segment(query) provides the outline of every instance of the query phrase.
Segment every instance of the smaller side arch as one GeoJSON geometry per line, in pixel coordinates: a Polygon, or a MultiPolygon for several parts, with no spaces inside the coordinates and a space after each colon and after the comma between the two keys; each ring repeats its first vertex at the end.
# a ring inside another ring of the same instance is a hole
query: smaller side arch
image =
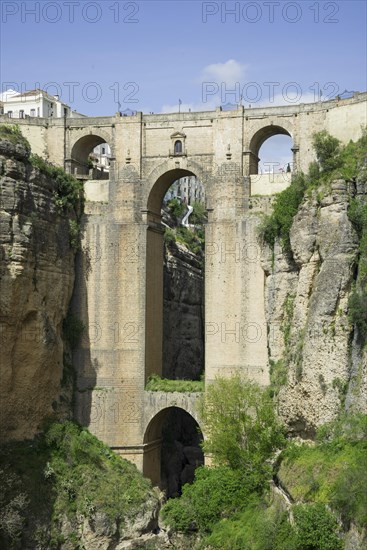
{"type": "Polygon", "coordinates": [[[293,141],[293,137],[289,130],[284,127],[279,125],[272,125],[267,125],[261,128],[254,133],[250,141],[248,153],[249,155],[248,167],[249,175],[258,174],[259,151],[264,142],[271,137],[278,135],[288,135],[293,141]]]}
{"type": "Polygon", "coordinates": [[[73,174],[84,176],[88,175],[89,171],[89,165],[88,161],[89,155],[97,146],[105,143],[109,146],[111,154],[109,158],[114,159],[114,147],[112,141],[112,137],[106,132],[97,130],[93,133],[90,131],[83,133],[82,135],[78,132],[78,137],[71,142],[70,147],[68,163],[69,163],[69,171],[73,174]]]}

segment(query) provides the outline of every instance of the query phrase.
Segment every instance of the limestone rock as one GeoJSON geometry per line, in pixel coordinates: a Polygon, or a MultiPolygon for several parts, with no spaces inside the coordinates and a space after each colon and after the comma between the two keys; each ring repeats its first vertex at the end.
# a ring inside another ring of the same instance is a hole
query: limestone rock
{"type": "Polygon", "coordinates": [[[0,221],[0,260],[1,306],[0,331],[1,336],[0,357],[1,378],[0,401],[1,408],[0,432],[2,440],[30,438],[38,431],[43,420],[54,412],[61,392],[64,345],[62,338],[62,323],[67,311],[72,292],[74,279],[74,254],[69,243],[69,220],[57,213],[53,198],[54,182],[34,170],[28,160],[28,152],[20,145],[15,145],[0,139],[0,162],[2,167],[0,221]]]}
{"type": "Polygon", "coordinates": [[[362,353],[348,319],[348,300],[355,274],[354,268],[358,252],[358,239],[347,213],[349,197],[346,182],[338,180],[331,187],[331,191],[318,204],[314,196],[305,199],[294,219],[290,234],[292,254],[285,254],[277,243],[275,247],[273,267],[269,263],[269,250],[264,247],[262,264],[266,277],[265,293],[269,357],[273,361],[283,360],[287,367],[287,384],[281,388],[278,401],[279,413],[288,426],[290,432],[305,437],[313,437],[318,426],[336,417],[345,399],[346,406],[366,411],[366,352],[362,353]]]}

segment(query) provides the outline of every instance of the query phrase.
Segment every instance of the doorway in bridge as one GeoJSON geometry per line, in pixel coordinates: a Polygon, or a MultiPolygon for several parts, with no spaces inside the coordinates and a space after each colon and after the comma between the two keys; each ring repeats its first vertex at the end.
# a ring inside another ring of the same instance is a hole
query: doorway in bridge
{"type": "Polygon", "coordinates": [[[193,482],[196,468],[204,464],[204,456],[201,446],[203,436],[198,424],[190,414],[178,407],[170,407],[157,414],[149,424],[145,434],[144,441],[146,449],[144,456],[143,471],[144,475],[148,477],[165,492],[168,498],[180,496],[183,484],[193,482]]]}
{"type": "Polygon", "coordinates": [[[112,154],[110,146],[103,137],[96,135],[87,135],[79,139],[72,148],[71,153],[71,159],[69,159],[69,170],[77,179],[88,180],[109,180],[112,161],[112,154]]]}
{"type": "MultiPolygon", "coordinates": [[[[165,379],[199,381],[204,371],[204,226],[207,219],[205,207],[205,192],[204,187],[195,174],[177,170],[173,170],[157,181],[151,192],[151,200],[157,193],[155,204],[152,199],[149,210],[159,214],[161,232],[159,245],[156,230],[148,230],[147,253],[147,314],[146,371],[147,380],[158,375],[165,379]],[[153,364],[151,351],[156,343],[159,338],[160,348],[153,364]],[[160,259],[150,251],[156,250],[161,246],[162,252],[160,259]],[[158,303],[156,290],[159,285],[160,291],[160,303],[158,303]],[[150,338],[154,330],[156,335],[155,343],[150,338]],[[155,285],[151,282],[154,274],[155,285]],[[156,325],[161,322],[161,329],[156,325]]],[[[152,387],[148,382],[148,389],[152,387]]]]}

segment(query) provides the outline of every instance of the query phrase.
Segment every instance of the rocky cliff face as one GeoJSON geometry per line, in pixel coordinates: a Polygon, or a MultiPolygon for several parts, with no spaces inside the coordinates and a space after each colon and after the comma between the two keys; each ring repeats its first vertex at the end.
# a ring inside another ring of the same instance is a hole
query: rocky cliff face
{"type": "Polygon", "coordinates": [[[54,182],[33,168],[28,159],[30,153],[20,144],[15,145],[5,140],[0,140],[0,188],[1,194],[0,217],[0,257],[1,305],[0,330],[1,341],[0,354],[1,379],[0,396],[1,406],[0,433],[3,440],[30,438],[36,433],[45,417],[54,413],[60,404],[59,400],[62,389],[64,343],[62,339],[62,324],[68,308],[74,281],[74,253],[70,245],[69,228],[69,218],[58,214],[54,199],[54,182]]]}
{"type": "Polygon", "coordinates": [[[339,411],[347,407],[366,411],[367,354],[348,318],[348,300],[356,275],[356,263],[358,252],[358,237],[347,215],[349,195],[361,196],[366,193],[366,184],[357,184],[356,188],[339,179],[333,183],[331,191],[321,198],[315,194],[305,199],[294,219],[290,235],[292,254],[285,254],[279,244],[275,244],[274,257],[269,248],[265,247],[262,264],[266,275],[266,311],[268,327],[268,347],[273,379],[277,384],[279,413],[286,422],[291,432],[306,437],[313,437],[318,426],[335,418],[339,411]]]}
{"type": "Polygon", "coordinates": [[[203,328],[204,324],[203,313],[204,287],[203,274],[200,262],[197,256],[189,251],[186,247],[178,243],[165,247],[164,284],[164,316],[163,339],[163,376],[172,379],[199,379],[204,369],[204,349],[203,328]]]}

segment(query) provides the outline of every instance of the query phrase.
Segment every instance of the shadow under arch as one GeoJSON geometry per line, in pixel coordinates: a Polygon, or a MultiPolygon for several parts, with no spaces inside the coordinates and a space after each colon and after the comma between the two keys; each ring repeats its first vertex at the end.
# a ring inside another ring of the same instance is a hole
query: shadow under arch
{"type": "MultiPolygon", "coordinates": [[[[89,156],[98,145],[107,144],[111,150],[111,157],[113,157],[112,148],[108,138],[109,137],[96,134],[88,134],[81,137],[73,144],[70,154],[70,173],[76,176],[89,176],[90,174],[89,156]]],[[[91,175],[91,179],[108,179],[108,173],[106,172],[103,177],[99,178],[96,173],[91,175]]]]}
{"type": "Polygon", "coordinates": [[[284,135],[288,136],[292,139],[294,138],[289,131],[285,128],[281,126],[277,125],[267,125],[260,129],[252,136],[249,147],[250,153],[250,158],[249,175],[258,174],[259,151],[264,142],[271,137],[278,135],[284,135]]]}
{"type": "Polygon", "coordinates": [[[174,181],[186,176],[199,176],[196,172],[187,168],[173,168],[165,163],[157,168],[151,175],[150,179],[152,183],[147,199],[146,219],[147,223],[146,248],[146,276],[145,339],[145,383],[152,374],[162,375],[163,357],[163,280],[164,248],[164,228],[161,222],[161,210],[165,194],[174,181]],[[164,170],[164,166],[169,169],[164,170]]]}
{"type": "Polygon", "coordinates": [[[153,484],[158,486],[165,491],[167,497],[178,496],[181,492],[182,485],[193,482],[195,469],[199,466],[204,464],[204,454],[201,448],[201,444],[203,440],[203,434],[197,421],[190,413],[179,407],[171,406],[160,411],[151,419],[146,429],[143,442],[145,449],[143,463],[143,474],[151,480],[153,484]]]}

